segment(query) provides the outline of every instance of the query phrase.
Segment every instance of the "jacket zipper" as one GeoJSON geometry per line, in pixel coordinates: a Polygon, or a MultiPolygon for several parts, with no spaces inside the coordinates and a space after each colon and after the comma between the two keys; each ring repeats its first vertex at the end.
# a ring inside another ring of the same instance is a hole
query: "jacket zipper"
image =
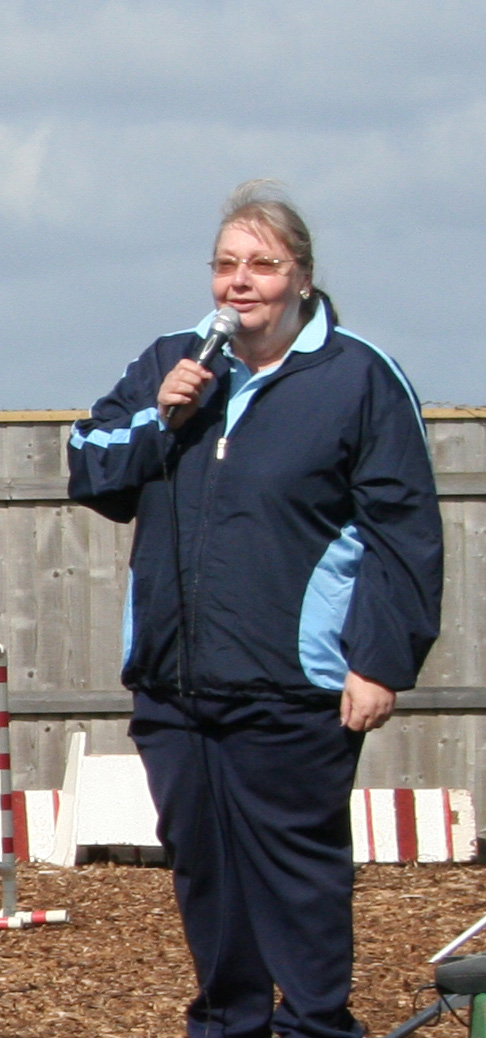
{"type": "MultiPolygon", "coordinates": [[[[192,586],[191,621],[190,630],[192,649],[195,645],[197,624],[197,607],[200,585],[200,580],[208,530],[210,523],[210,512],[214,495],[214,489],[216,481],[216,468],[209,474],[206,499],[207,506],[204,512],[204,519],[201,528],[200,534],[199,549],[192,586]]],[[[216,461],[225,459],[228,437],[218,437],[213,456],[216,461]]],[[[194,659],[191,662],[191,670],[194,659]]]]}
{"type": "Polygon", "coordinates": [[[226,453],[228,438],[223,436],[219,438],[216,444],[216,448],[215,455],[216,460],[224,460],[226,453]]]}

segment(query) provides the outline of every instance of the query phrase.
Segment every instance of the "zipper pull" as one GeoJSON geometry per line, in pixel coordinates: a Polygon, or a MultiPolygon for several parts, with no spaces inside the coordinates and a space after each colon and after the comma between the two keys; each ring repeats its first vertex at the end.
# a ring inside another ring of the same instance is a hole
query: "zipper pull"
{"type": "Polygon", "coordinates": [[[215,456],[217,460],[224,460],[226,453],[227,441],[227,437],[222,437],[218,439],[216,446],[216,451],[215,456]]]}

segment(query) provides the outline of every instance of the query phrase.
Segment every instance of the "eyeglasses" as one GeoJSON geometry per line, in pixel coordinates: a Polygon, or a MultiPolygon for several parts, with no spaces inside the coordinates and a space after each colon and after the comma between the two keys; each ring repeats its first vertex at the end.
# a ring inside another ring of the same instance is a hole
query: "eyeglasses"
{"type": "Polygon", "coordinates": [[[294,259],[285,259],[273,258],[265,256],[259,256],[252,258],[241,258],[233,256],[216,257],[208,263],[212,269],[214,274],[218,276],[229,276],[233,275],[241,264],[245,264],[251,274],[259,276],[268,276],[276,274],[280,274],[284,275],[290,272],[290,266],[294,263],[294,259]],[[288,270],[283,269],[287,266],[288,270]]]}

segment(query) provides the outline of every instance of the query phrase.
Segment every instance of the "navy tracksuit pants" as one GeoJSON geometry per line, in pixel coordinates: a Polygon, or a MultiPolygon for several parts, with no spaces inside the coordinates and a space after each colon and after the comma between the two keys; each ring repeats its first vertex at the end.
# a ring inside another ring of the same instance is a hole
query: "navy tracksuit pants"
{"type": "Polygon", "coordinates": [[[351,896],[353,875],[348,804],[362,738],[340,726],[336,699],[325,695],[316,703],[184,696],[163,702],[157,723],[133,720],[131,731],[143,760],[159,818],[158,834],[173,868],[175,890],[201,990],[188,1010],[188,1033],[191,1038],[268,1038],[272,1032],[294,1038],[356,1038],[363,1033],[346,1008],[351,978],[352,952],[351,896]],[[283,996],[274,1013],[274,984],[283,996]]]}

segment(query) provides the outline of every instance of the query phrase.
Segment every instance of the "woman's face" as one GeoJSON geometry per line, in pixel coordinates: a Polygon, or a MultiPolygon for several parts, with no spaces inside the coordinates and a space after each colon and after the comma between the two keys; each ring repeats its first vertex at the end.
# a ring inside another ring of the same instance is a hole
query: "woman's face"
{"type": "Polygon", "coordinates": [[[241,261],[228,273],[213,273],[212,289],[216,307],[230,306],[237,310],[241,319],[241,328],[237,339],[261,337],[262,341],[287,348],[299,332],[302,322],[300,314],[301,290],[311,288],[310,276],[299,267],[290,251],[265,224],[253,229],[243,223],[236,222],[225,227],[222,232],[215,251],[215,259],[232,258],[241,261]],[[250,260],[263,257],[287,261],[277,270],[272,270],[270,274],[260,274],[251,269],[250,260]]]}

